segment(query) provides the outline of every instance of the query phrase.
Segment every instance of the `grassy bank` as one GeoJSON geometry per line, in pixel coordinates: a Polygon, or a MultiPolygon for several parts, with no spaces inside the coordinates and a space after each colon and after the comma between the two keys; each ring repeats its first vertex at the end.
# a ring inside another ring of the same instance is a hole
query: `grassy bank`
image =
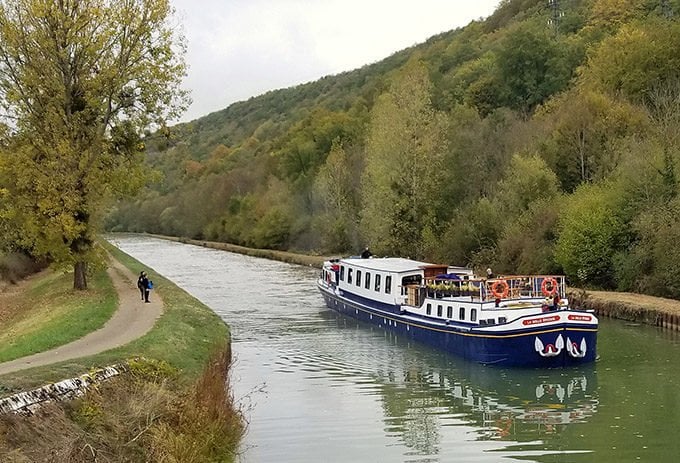
{"type": "MultiPolygon", "coordinates": [[[[144,336],[126,345],[97,355],[4,375],[0,379],[0,390],[6,396],[8,391],[22,390],[69,377],[75,376],[98,366],[113,364],[129,358],[138,357],[146,357],[166,362],[180,372],[179,379],[188,382],[195,380],[201,372],[215,346],[229,341],[228,327],[213,311],[160,275],[150,269],[154,275],[155,289],[164,301],[165,311],[152,330],[144,336]]],[[[111,254],[136,274],[138,268],[149,268],[109,244],[104,244],[111,254]]],[[[72,304],[80,303],[77,297],[89,297],[78,294],[72,304]]]]}
{"type": "Polygon", "coordinates": [[[76,292],[72,289],[73,283],[72,275],[51,272],[22,283],[21,294],[3,295],[1,312],[2,326],[0,330],[0,363],[35,353],[42,352],[78,339],[88,333],[100,328],[112,315],[116,308],[118,299],[110,280],[104,271],[98,271],[91,279],[88,292],[76,292]]]}
{"type": "Polygon", "coordinates": [[[307,266],[311,266],[320,268],[325,260],[329,257],[301,254],[284,251],[251,248],[227,243],[191,239],[187,238],[158,235],[147,235],[154,237],[177,242],[232,252],[250,256],[263,258],[301,265],[307,266]]]}
{"type": "Polygon", "coordinates": [[[234,407],[229,384],[230,352],[228,346],[215,352],[200,377],[190,386],[182,386],[178,379],[180,374],[165,362],[151,361],[136,361],[131,363],[130,372],[92,388],[84,397],[68,402],[47,404],[31,416],[0,415],[0,461],[5,463],[48,462],[64,462],[77,463],[133,461],[199,463],[216,461],[227,462],[235,461],[237,448],[244,431],[244,420],[239,410],[234,407]]]}
{"type": "MultiPolygon", "coordinates": [[[[79,375],[95,367],[119,363],[132,358],[142,358],[132,362],[131,373],[102,384],[74,402],[49,404],[31,416],[0,415],[0,462],[92,462],[136,461],[197,463],[208,461],[233,461],[244,430],[244,420],[231,395],[228,381],[230,358],[228,327],[213,311],[154,271],[155,286],[164,303],[164,313],[150,332],[130,344],[93,356],[0,376],[0,395],[5,396],[11,393],[79,375]]],[[[35,300],[53,301],[61,299],[62,312],[73,321],[81,306],[89,306],[95,301],[115,307],[117,299],[108,275],[104,272],[92,282],[93,289],[83,294],[65,290],[61,275],[41,274],[19,297],[27,307],[35,300]]],[[[42,331],[27,331],[25,344],[38,344],[38,338],[61,329],[60,325],[40,322],[43,311],[19,311],[24,323],[42,325],[42,331]]],[[[117,259],[134,272],[145,266],[112,246],[104,244],[117,259]]],[[[64,279],[72,284],[72,276],[66,275],[64,279]]]]}

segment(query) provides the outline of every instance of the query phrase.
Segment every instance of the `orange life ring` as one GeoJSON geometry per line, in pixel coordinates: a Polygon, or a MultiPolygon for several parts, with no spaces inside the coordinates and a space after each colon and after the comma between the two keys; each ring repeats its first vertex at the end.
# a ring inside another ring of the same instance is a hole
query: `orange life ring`
{"type": "Polygon", "coordinates": [[[553,296],[558,293],[558,283],[556,279],[551,277],[543,279],[541,286],[541,292],[546,296],[553,296]],[[548,290],[547,287],[549,283],[552,289],[548,290]]]}
{"type": "Polygon", "coordinates": [[[501,279],[493,282],[491,286],[491,291],[494,296],[500,298],[507,298],[509,291],[509,285],[506,280],[501,279]]]}

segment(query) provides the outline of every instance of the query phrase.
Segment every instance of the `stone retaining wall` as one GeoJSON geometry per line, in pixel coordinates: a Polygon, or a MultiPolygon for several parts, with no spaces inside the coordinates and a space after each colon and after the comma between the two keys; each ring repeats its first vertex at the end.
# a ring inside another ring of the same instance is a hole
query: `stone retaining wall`
{"type": "Polygon", "coordinates": [[[21,392],[12,396],[0,399],[0,413],[4,414],[8,413],[31,414],[44,403],[54,401],[69,400],[83,395],[90,386],[97,384],[119,375],[129,370],[128,364],[121,364],[103,368],[74,378],[64,380],[29,391],[21,392]]]}
{"type": "Polygon", "coordinates": [[[590,298],[583,292],[568,294],[571,306],[592,310],[600,317],[612,318],[657,326],[676,331],[680,331],[680,315],[647,307],[641,307],[626,303],[614,301],[606,301],[590,298]]]}

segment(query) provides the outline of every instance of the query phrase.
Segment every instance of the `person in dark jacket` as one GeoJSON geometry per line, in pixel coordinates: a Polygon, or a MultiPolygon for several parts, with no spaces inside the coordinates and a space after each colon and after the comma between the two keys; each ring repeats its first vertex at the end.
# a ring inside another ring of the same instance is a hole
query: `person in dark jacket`
{"type": "Polygon", "coordinates": [[[138,279],[137,286],[140,291],[142,300],[145,300],[145,289],[144,278],[146,278],[146,273],[143,271],[141,271],[138,279]]]}
{"type": "Polygon", "coordinates": [[[149,303],[149,296],[151,287],[151,283],[146,273],[144,272],[142,277],[141,278],[141,283],[143,290],[144,297],[144,301],[145,303],[149,303]]]}

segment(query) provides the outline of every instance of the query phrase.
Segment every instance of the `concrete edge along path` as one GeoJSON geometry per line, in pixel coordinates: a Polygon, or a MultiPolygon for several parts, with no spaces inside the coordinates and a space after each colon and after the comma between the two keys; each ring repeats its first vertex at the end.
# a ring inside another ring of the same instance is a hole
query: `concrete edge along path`
{"type": "Polygon", "coordinates": [[[119,299],[117,309],[103,327],[96,331],[92,332],[77,340],[50,350],[17,359],[0,364],[0,375],[6,374],[29,368],[42,366],[92,355],[124,345],[142,336],[151,330],[157,320],[163,312],[163,304],[157,292],[153,291],[149,303],[144,303],[141,299],[140,291],[137,287],[137,276],[112,257],[107,272],[112,280],[119,299]]]}

